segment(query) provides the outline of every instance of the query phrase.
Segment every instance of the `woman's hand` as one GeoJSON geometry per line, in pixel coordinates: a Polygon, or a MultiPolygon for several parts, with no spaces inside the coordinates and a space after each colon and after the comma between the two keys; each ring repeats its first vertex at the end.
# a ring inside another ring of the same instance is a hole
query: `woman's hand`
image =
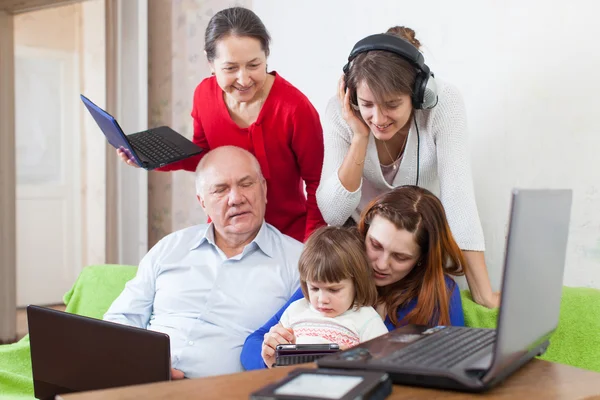
{"type": "Polygon", "coordinates": [[[339,81],[338,86],[338,98],[340,102],[342,110],[342,115],[344,119],[348,124],[352,130],[354,135],[357,135],[361,137],[368,137],[370,130],[366,124],[358,117],[356,113],[352,107],[350,100],[350,91],[345,89],[345,78],[343,74],[339,81]]]}
{"type": "Polygon", "coordinates": [[[292,329],[284,328],[280,323],[271,327],[268,333],[264,334],[264,342],[263,340],[261,355],[268,368],[272,368],[275,362],[275,350],[278,344],[295,344],[296,339],[292,329]]]}
{"type": "Polygon", "coordinates": [[[115,151],[117,151],[117,156],[121,158],[122,161],[129,165],[134,167],[139,168],[139,166],[133,157],[130,151],[123,147],[121,147],[115,151]]]}

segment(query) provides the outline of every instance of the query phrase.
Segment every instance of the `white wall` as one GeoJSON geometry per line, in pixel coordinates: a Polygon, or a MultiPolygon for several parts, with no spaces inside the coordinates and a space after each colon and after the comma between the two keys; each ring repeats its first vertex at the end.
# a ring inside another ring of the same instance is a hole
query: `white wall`
{"type": "Polygon", "coordinates": [[[510,193],[512,187],[551,188],[566,187],[575,190],[565,280],[566,285],[600,287],[600,158],[596,154],[600,146],[600,121],[594,113],[600,86],[598,74],[600,26],[596,22],[600,5],[591,0],[555,1],[432,0],[425,2],[393,0],[313,0],[295,1],[253,0],[253,10],[260,16],[274,38],[268,68],[276,70],[305,93],[322,116],[328,99],[335,93],[336,84],[353,44],[366,35],[384,32],[391,25],[406,25],[416,30],[418,38],[424,46],[425,60],[438,77],[451,82],[459,87],[465,99],[469,121],[471,157],[478,203],[486,240],[486,258],[494,287],[499,288],[504,251],[510,193]]]}

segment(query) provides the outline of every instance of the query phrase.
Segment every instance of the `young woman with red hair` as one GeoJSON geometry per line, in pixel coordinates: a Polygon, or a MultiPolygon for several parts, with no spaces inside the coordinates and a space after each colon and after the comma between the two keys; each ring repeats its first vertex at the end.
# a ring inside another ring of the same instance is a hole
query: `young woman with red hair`
{"type": "MultiPolygon", "coordinates": [[[[402,186],[376,197],[363,211],[357,228],[364,240],[366,251],[372,267],[372,278],[377,286],[378,296],[376,308],[389,331],[406,324],[416,324],[432,326],[441,325],[465,325],[459,289],[452,276],[464,275],[466,264],[461,251],[451,233],[442,204],[438,198],[426,189],[415,186],[402,186]]],[[[295,343],[294,331],[283,328],[279,322],[281,316],[290,303],[303,297],[300,288],[275,316],[247,338],[240,357],[245,370],[266,368],[265,359],[271,359],[278,344],[295,343]]]]}

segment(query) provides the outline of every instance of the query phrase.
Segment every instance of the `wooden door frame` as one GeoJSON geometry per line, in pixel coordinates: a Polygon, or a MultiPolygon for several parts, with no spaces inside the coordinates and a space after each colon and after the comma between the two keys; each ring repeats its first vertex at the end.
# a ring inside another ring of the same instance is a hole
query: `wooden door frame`
{"type": "Polygon", "coordinates": [[[15,147],[14,51],[14,40],[13,17],[5,12],[0,10],[0,154],[0,343],[10,343],[16,339],[16,200],[15,147]]]}

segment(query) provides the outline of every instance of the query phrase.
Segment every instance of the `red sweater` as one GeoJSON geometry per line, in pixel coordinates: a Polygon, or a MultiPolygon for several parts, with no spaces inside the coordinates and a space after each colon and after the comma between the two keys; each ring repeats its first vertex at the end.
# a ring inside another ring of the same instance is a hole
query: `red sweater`
{"type": "Polygon", "coordinates": [[[159,170],[166,171],[183,169],[194,172],[200,160],[210,149],[228,145],[234,145],[246,149],[256,156],[267,181],[267,200],[265,220],[286,234],[300,241],[304,241],[312,231],[325,224],[317,205],[315,194],[320,180],[324,150],[322,129],[318,114],[305,95],[273,71],[275,79],[270,92],[262,107],[256,122],[247,128],[240,128],[230,117],[223,98],[223,94],[214,77],[205,78],[195,90],[192,114],[194,121],[194,131],[193,142],[205,150],[199,155],[165,166],[159,170]],[[303,182],[306,184],[306,197],[304,191],[303,182]]]}

